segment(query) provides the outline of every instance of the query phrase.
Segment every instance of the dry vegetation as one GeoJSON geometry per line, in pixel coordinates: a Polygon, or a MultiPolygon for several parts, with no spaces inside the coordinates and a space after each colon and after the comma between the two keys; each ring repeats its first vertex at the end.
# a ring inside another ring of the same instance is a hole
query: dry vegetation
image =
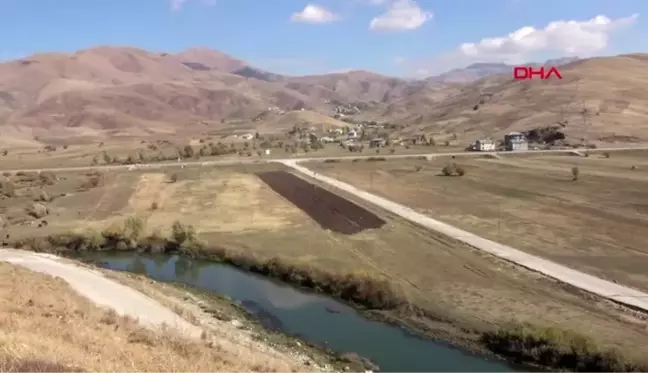
{"type": "Polygon", "coordinates": [[[175,54],[150,52],[128,47],[97,47],[70,53],[45,53],[0,64],[0,88],[6,97],[0,111],[3,130],[0,147],[32,146],[79,139],[139,138],[152,135],[194,134],[220,130],[284,132],[293,126],[338,127],[344,123],[334,117],[334,109],[353,108],[343,119],[350,121],[376,120],[390,123],[392,132],[409,134],[431,132],[442,134],[447,144],[451,133],[462,133],[462,141],[484,136],[499,135],[512,130],[527,130],[560,122],[571,139],[610,143],[643,141],[646,137],[645,117],[647,101],[643,87],[646,79],[646,56],[641,54],[591,59],[572,63],[560,68],[564,79],[555,81],[521,82],[511,80],[509,73],[468,84],[439,84],[432,79],[413,82],[363,71],[299,77],[280,76],[252,68],[245,63],[217,51],[194,49],[175,54]]]}
{"type": "MultiPolygon", "coordinates": [[[[324,230],[296,207],[284,200],[256,177],[254,173],[276,169],[281,166],[249,166],[173,170],[168,174],[156,172],[104,173],[104,183],[87,190],[77,187],[90,176],[68,174],[48,188],[62,188],[67,185],[70,194],[47,205],[51,214],[58,216],[45,227],[11,225],[2,231],[11,234],[11,241],[18,240],[38,251],[70,252],[89,250],[140,250],[154,252],[179,252],[192,256],[218,260],[335,296],[375,310],[380,317],[401,321],[419,330],[460,343],[476,343],[481,336],[494,331],[514,318],[514,322],[532,322],[561,329],[581,331],[596,341],[598,346],[582,356],[596,356],[612,347],[620,348],[633,359],[646,352],[640,346],[646,346],[645,323],[638,317],[623,313],[609,303],[566,289],[561,285],[482,254],[457,242],[424,230],[376,211],[388,221],[383,228],[352,235],[343,235],[324,230]],[[171,172],[177,174],[177,182],[169,182],[171,172]],[[23,239],[49,235],[48,239],[23,239]],[[59,233],[74,230],[78,233],[63,235],[59,233]],[[124,216],[133,216],[124,223],[124,216]]],[[[407,170],[398,176],[399,180],[410,173],[432,178],[428,185],[439,179],[449,183],[465,183],[479,173],[471,163],[455,161],[468,171],[460,178],[436,178],[446,161],[430,168],[429,164],[408,159],[407,170]],[[422,165],[418,173],[414,165],[422,165]]],[[[360,179],[364,167],[390,168],[392,161],[322,164],[340,170],[346,168],[360,179]]],[[[589,179],[584,165],[580,181],[572,182],[568,166],[559,175],[571,186],[589,179]]],[[[0,202],[7,204],[19,202],[32,203],[30,198],[14,197],[0,202]]],[[[568,350],[571,341],[556,342],[568,350]]],[[[19,187],[16,192],[19,197],[27,192],[19,187]]],[[[379,176],[375,176],[374,189],[378,184],[379,176]]],[[[615,155],[605,161],[618,159],[615,155]]]]}
{"type": "Polygon", "coordinates": [[[269,356],[223,339],[212,342],[187,340],[174,334],[172,330],[155,331],[142,328],[133,320],[118,316],[113,312],[99,308],[72,290],[63,280],[2,263],[0,267],[0,274],[3,280],[0,286],[0,323],[2,327],[0,334],[0,370],[7,372],[31,371],[36,372],[91,371],[95,372],[114,371],[301,371],[306,368],[286,359],[269,356]]]}
{"type": "Polygon", "coordinates": [[[313,165],[318,170],[412,207],[469,231],[605,278],[646,290],[648,282],[644,269],[647,263],[645,226],[648,222],[646,204],[648,180],[648,160],[646,152],[618,152],[611,155],[596,154],[589,157],[561,156],[539,156],[519,158],[460,160],[467,172],[462,179],[436,177],[445,162],[441,159],[429,162],[398,161],[375,164],[358,163],[354,164],[313,165]]]}

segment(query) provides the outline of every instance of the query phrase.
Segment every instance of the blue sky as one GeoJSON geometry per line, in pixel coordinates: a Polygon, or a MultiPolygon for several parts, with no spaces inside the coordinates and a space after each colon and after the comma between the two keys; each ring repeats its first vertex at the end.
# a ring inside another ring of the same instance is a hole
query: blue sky
{"type": "Polygon", "coordinates": [[[10,59],[45,51],[70,51],[97,45],[129,45],[157,51],[177,51],[194,46],[214,48],[274,72],[294,74],[319,73],[352,69],[364,69],[391,75],[407,76],[432,74],[476,62],[501,62],[514,63],[572,55],[583,56],[648,51],[648,22],[643,17],[648,15],[648,1],[644,0],[372,0],[19,0],[0,0],[0,59],[10,59]]]}

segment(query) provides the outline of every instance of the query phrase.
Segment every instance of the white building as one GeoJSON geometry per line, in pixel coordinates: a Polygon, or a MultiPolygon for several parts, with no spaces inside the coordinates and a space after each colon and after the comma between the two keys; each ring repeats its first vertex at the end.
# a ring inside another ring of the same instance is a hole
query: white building
{"type": "Polygon", "coordinates": [[[358,132],[355,130],[350,130],[347,134],[347,138],[352,139],[358,138],[358,132]]]}
{"type": "Polygon", "coordinates": [[[245,140],[250,140],[254,138],[254,135],[252,134],[245,134],[240,137],[245,140]]]}
{"type": "Polygon", "coordinates": [[[476,140],[474,144],[474,150],[479,151],[485,152],[486,151],[494,151],[496,150],[496,146],[495,142],[489,139],[479,139],[481,140],[476,140]]]}

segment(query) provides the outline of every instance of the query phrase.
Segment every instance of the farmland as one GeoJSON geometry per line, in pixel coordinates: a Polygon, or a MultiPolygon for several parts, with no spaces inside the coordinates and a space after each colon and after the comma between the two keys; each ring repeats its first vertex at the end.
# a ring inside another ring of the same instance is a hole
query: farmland
{"type": "Polygon", "coordinates": [[[643,228],[648,222],[646,203],[648,196],[648,152],[615,152],[609,156],[598,154],[587,157],[563,156],[540,156],[464,159],[453,160],[467,172],[463,177],[445,177],[440,175],[442,169],[451,159],[397,161],[366,163],[313,164],[309,167],[418,210],[440,220],[485,237],[526,251],[601,277],[646,290],[648,282],[644,269],[648,263],[648,254],[645,244],[648,232],[643,228]],[[571,172],[575,167],[578,171],[577,181],[571,172]]]}
{"type": "Polygon", "coordinates": [[[260,178],[276,192],[301,209],[324,228],[338,233],[350,235],[369,229],[378,229],[386,223],[376,215],[353,203],[318,186],[309,183],[290,173],[283,171],[276,171],[258,174],[260,178]]]}
{"type": "MultiPolygon", "coordinates": [[[[323,144],[321,148],[304,148],[300,146],[302,142],[288,138],[283,135],[267,135],[270,140],[246,140],[230,134],[217,136],[206,135],[191,137],[170,137],[146,140],[132,139],[113,139],[102,142],[93,142],[22,147],[9,149],[0,149],[0,170],[14,170],[19,163],[22,169],[31,169],[77,167],[111,164],[111,165],[145,163],[175,162],[179,158],[189,161],[238,160],[251,160],[298,157],[324,157],[358,155],[340,147],[337,143],[323,144]],[[267,148],[271,154],[264,154],[267,148]]],[[[421,145],[399,146],[392,149],[383,148],[377,151],[382,154],[415,154],[440,152],[461,151],[461,147],[454,143],[450,146],[425,146],[421,145]]],[[[362,155],[376,155],[376,149],[365,149],[362,155]]]]}
{"type": "MultiPolygon", "coordinates": [[[[99,231],[121,225],[128,216],[140,216],[145,222],[147,232],[167,232],[174,221],[193,226],[206,247],[221,247],[262,258],[280,257],[302,268],[312,268],[340,275],[359,273],[386,279],[404,294],[411,303],[425,310],[428,317],[408,318],[405,320],[439,337],[454,340],[469,340],[474,337],[470,330],[483,331],[511,320],[526,321],[584,331],[608,345],[624,347],[648,346],[643,321],[631,315],[622,314],[612,305],[565,289],[559,284],[483,254],[446,237],[422,229],[356,200],[356,205],[288,173],[279,165],[249,165],[235,167],[168,169],[160,171],[105,172],[100,175],[67,173],[41,176],[32,174],[6,176],[14,186],[13,196],[0,200],[5,227],[1,232],[15,238],[37,236],[74,230],[78,232],[99,231]],[[31,207],[43,192],[55,197],[37,202],[47,207],[47,214],[36,220],[31,207]]],[[[387,313],[388,317],[404,317],[387,313]]]]}

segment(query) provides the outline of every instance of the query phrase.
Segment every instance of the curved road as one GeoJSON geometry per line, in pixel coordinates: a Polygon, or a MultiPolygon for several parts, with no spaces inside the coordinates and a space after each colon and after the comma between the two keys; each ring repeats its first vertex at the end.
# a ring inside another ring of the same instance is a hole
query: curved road
{"type": "Polygon", "coordinates": [[[521,251],[514,248],[481,237],[434,219],[405,206],[357,188],[351,185],[317,173],[299,165],[297,160],[277,160],[281,163],[303,174],[353,195],[419,225],[446,235],[495,256],[586,291],[625,305],[634,307],[648,312],[648,294],[638,290],[611,282],[567,267],[562,265],[521,251]]]}
{"type": "Polygon", "coordinates": [[[0,254],[0,261],[7,262],[25,267],[33,271],[39,272],[62,278],[67,282],[79,293],[100,306],[114,309],[118,314],[135,318],[143,325],[156,328],[165,325],[175,329],[186,337],[200,339],[203,330],[190,323],[156,301],[132,288],[126,286],[106,277],[100,272],[83,267],[51,254],[37,253],[20,250],[8,249],[1,249],[0,254]]]}

